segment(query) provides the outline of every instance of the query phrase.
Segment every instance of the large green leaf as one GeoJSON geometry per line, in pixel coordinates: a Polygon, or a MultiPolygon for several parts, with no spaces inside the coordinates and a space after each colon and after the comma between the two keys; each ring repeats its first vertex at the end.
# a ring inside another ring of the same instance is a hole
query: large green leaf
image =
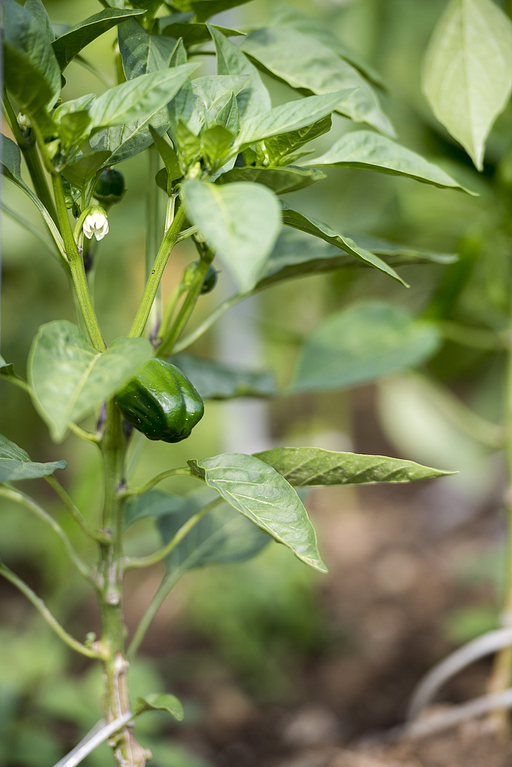
{"type": "MultiPolygon", "coordinates": [[[[271,540],[270,536],[263,532],[245,517],[237,512],[227,503],[223,502],[213,508],[198,521],[166,558],[166,568],[173,581],[187,571],[214,564],[225,564],[245,561],[257,555],[271,540]]],[[[180,497],[168,495],[167,513],[164,513],[164,495],[160,490],[160,511],[157,522],[164,544],[170,541],[188,520],[208,504],[219,498],[215,490],[207,489],[180,497]],[[175,499],[179,500],[182,505],[178,508],[175,499]]]]}
{"type": "Polygon", "coordinates": [[[259,75],[258,71],[237,46],[226,38],[215,26],[208,26],[215,45],[218,75],[246,75],[250,77],[249,84],[237,98],[241,118],[248,119],[260,115],[271,108],[270,96],[259,75]]]}
{"type": "Polygon", "coordinates": [[[338,108],[337,112],[357,122],[364,122],[389,135],[394,136],[394,130],[389,120],[380,107],[378,99],[373,89],[357,70],[318,40],[292,29],[284,27],[266,27],[254,31],[244,39],[241,45],[242,50],[261,67],[275,77],[301,92],[321,94],[348,89],[356,89],[338,108]]]}
{"type": "Polygon", "coordinates": [[[4,17],[3,22],[4,70],[5,86],[15,97],[21,109],[25,112],[35,116],[47,105],[55,103],[61,88],[60,70],[47,34],[46,26],[27,9],[21,6],[14,0],[3,0],[4,17]]]}
{"type": "Polygon", "coordinates": [[[142,10],[123,10],[112,8],[107,8],[82,21],[76,25],[52,42],[53,49],[61,70],[65,69],[70,62],[80,51],[105,32],[129,18],[143,14],[142,10]]]}
{"type": "Polygon", "coordinates": [[[307,338],[300,352],[290,388],[290,392],[298,392],[347,388],[420,365],[431,357],[439,348],[441,339],[434,323],[416,319],[405,309],[383,301],[371,300],[355,304],[332,315],[322,322],[307,338]]]}
{"type": "Polygon", "coordinates": [[[264,139],[284,133],[294,131],[313,124],[334,111],[340,103],[345,101],[353,91],[345,90],[316,96],[311,96],[284,104],[242,122],[241,130],[236,143],[239,150],[264,139]]]}
{"type": "Polygon", "coordinates": [[[405,285],[404,281],[400,277],[387,263],[372,253],[360,247],[351,239],[333,230],[330,226],[304,214],[297,212],[285,203],[281,202],[283,210],[283,223],[286,225],[312,235],[334,246],[356,258],[361,260],[405,285]]]}
{"type": "MultiPolygon", "coordinates": [[[[312,236],[295,230],[285,229],[280,235],[272,252],[265,266],[265,270],[257,285],[262,288],[287,279],[335,271],[343,268],[368,267],[373,265],[349,254],[312,236]]],[[[381,256],[392,266],[429,263],[450,264],[457,260],[457,254],[439,254],[428,251],[417,250],[410,247],[378,238],[356,235],[352,235],[346,240],[354,242],[359,251],[370,251],[376,255],[381,256]]]]}
{"type": "Polygon", "coordinates": [[[81,156],[75,161],[67,165],[63,170],[63,174],[69,182],[79,189],[83,189],[87,183],[107,160],[110,156],[110,152],[106,151],[101,151],[81,156]]]}
{"type": "Polygon", "coordinates": [[[363,74],[366,78],[382,89],[387,90],[382,78],[357,52],[350,48],[337,37],[330,26],[317,17],[311,16],[295,8],[284,4],[271,7],[270,25],[277,26],[289,27],[308,36],[315,38],[332,50],[339,56],[347,61],[363,74]]]}
{"type": "Polygon", "coordinates": [[[144,338],[117,338],[105,353],[98,353],[82,335],[75,325],[63,319],[42,325],[32,345],[28,364],[29,380],[33,390],[33,400],[38,411],[49,427],[55,441],[61,441],[65,436],[71,422],[76,422],[90,414],[124,385],[135,372],[152,354],[151,344],[144,338]]]}
{"type": "Polygon", "coordinates": [[[434,185],[443,188],[451,188],[464,191],[470,194],[476,194],[463,187],[443,170],[414,152],[403,147],[386,137],[370,131],[356,131],[346,134],[338,141],[323,155],[318,158],[304,160],[301,165],[309,166],[326,165],[340,167],[360,168],[382,172],[388,174],[409,177],[421,182],[434,185]]]}
{"type": "Polygon", "coordinates": [[[311,186],[326,177],[323,173],[315,170],[301,168],[294,166],[272,168],[250,167],[235,167],[219,177],[218,183],[223,184],[237,182],[252,182],[261,184],[271,189],[278,195],[292,192],[311,186]]]}
{"type": "Polygon", "coordinates": [[[277,395],[277,388],[273,375],[267,371],[254,371],[242,369],[216,361],[187,354],[179,354],[170,359],[191,381],[203,399],[213,399],[222,400],[237,397],[270,397],[277,395]]]}
{"type": "Polygon", "coordinates": [[[492,0],[450,0],[434,32],[425,57],[422,83],[424,92],[437,118],[467,151],[478,169],[482,171],[485,142],[496,117],[502,112],[508,101],[512,88],[512,23],[505,13],[492,0]]]}
{"type": "Polygon", "coordinates": [[[32,14],[38,23],[41,29],[43,29],[49,42],[53,42],[55,36],[50,19],[42,0],[25,0],[24,9],[32,14]]]}
{"type": "Polygon", "coordinates": [[[45,463],[32,462],[28,454],[14,443],[9,440],[4,436],[0,434],[0,482],[10,482],[20,480],[36,478],[51,475],[56,469],[65,469],[67,465],[66,461],[62,460],[45,463]]]}
{"type": "Polygon", "coordinates": [[[185,182],[182,186],[182,196],[189,219],[195,224],[210,246],[224,262],[241,290],[248,291],[254,287],[278,236],[281,224],[281,218],[278,200],[274,194],[260,184],[239,183],[220,186],[193,180],[185,182]]]}
{"type": "Polygon", "coordinates": [[[318,551],[315,532],[300,498],[286,480],[271,467],[253,456],[231,453],[188,462],[193,472],[221,495],[230,505],[279,542],[289,547],[299,559],[317,570],[326,571],[318,551]]]}
{"type": "Polygon", "coordinates": [[[125,124],[125,122],[139,120],[150,117],[157,111],[170,102],[194,70],[198,68],[199,64],[186,64],[173,68],[147,73],[108,90],[94,101],[90,108],[90,113],[94,127],[99,128],[125,124]]]}
{"type": "Polygon", "coordinates": [[[170,58],[176,44],[176,39],[163,35],[149,35],[138,21],[131,19],[119,25],[118,32],[119,47],[124,71],[127,81],[146,73],[168,68],[170,58]]]}
{"type": "Polygon", "coordinates": [[[294,487],[305,487],[323,485],[330,485],[390,483],[403,483],[416,480],[433,478],[452,473],[423,466],[414,462],[383,456],[338,452],[312,447],[279,447],[254,454],[260,460],[270,465],[294,487]]]}

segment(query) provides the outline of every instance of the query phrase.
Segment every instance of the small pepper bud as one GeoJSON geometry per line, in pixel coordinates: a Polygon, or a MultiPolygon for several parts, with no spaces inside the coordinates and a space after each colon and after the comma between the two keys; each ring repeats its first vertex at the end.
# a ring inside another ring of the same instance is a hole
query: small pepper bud
{"type": "Polygon", "coordinates": [[[96,207],[91,210],[83,222],[83,230],[84,234],[88,239],[92,239],[93,235],[99,242],[109,231],[109,226],[107,217],[105,211],[100,207],[96,207]]]}
{"type": "Polygon", "coordinates": [[[126,192],[124,176],[120,171],[112,168],[108,168],[102,172],[95,187],[93,194],[96,199],[103,205],[107,207],[113,204],[120,202],[126,192]]]}

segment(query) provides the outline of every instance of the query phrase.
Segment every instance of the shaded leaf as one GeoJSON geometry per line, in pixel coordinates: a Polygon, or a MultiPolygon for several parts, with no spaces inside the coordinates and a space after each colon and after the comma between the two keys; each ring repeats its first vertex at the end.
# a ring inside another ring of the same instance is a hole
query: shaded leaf
{"type": "Polygon", "coordinates": [[[167,194],[167,177],[169,176],[171,181],[180,178],[182,174],[177,156],[173,146],[166,140],[165,135],[161,136],[149,124],[149,131],[159,154],[164,163],[165,168],[160,171],[157,176],[163,171],[165,175],[165,185],[164,190],[167,194]]]}
{"type": "Polygon", "coordinates": [[[195,13],[196,18],[198,22],[204,22],[214,15],[249,2],[249,0],[191,0],[191,6],[195,13]]]}
{"type": "Polygon", "coordinates": [[[367,169],[381,172],[392,175],[406,176],[421,182],[434,185],[443,188],[451,188],[464,191],[472,195],[476,194],[463,187],[444,171],[434,164],[429,162],[419,155],[405,148],[388,138],[369,131],[355,131],[345,135],[337,142],[321,157],[305,160],[301,165],[325,165],[367,169]]]}
{"type": "Polygon", "coordinates": [[[48,104],[52,105],[57,99],[61,86],[60,70],[47,34],[47,27],[27,9],[21,6],[13,0],[3,0],[4,17],[3,22],[4,69],[5,85],[15,97],[21,109],[28,114],[36,115],[48,104]]]}
{"type": "Polygon", "coordinates": [[[219,177],[218,183],[249,182],[259,183],[271,189],[277,194],[284,194],[308,187],[326,177],[322,172],[308,170],[293,166],[270,168],[250,167],[235,167],[219,177]]]}
{"type": "Polygon", "coordinates": [[[222,114],[234,95],[236,96],[246,86],[250,79],[248,75],[218,75],[198,78],[192,82],[192,90],[196,100],[196,106],[199,117],[208,127],[219,123],[226,124],[228,119],[222,119],[222,114]]]}
{"type": "Polygon", "coordinates": [[[357,303],[332,315],[322,322],[307,338],[300,352],[289,392],[297,392],[346,388],[377,379],[421,364],[430,358],[439,348],[441,339],[434,323],[415,319],[406,309],[383,301],[373,300],[357,303]]]}
{"type": "Polygon", "coordinates": [[[202,358],[187,354],[178,354],[169,360],[185,373],[203,399],[213,399],[222,400],[237,397],[269,397],[277,394],[277,388],[273,375],[267,371],[257,371],[245,370],[213,360],[202,358]]]}
{"type": "Polygon", "coordinates": [[[298,558],[315,569],[325,572],[326,568],[320,558],[317,547],[316,534],[305,509],[297,494],[284,478],[271,467],[252,456],[241,454],[224,454],[188,463],[193,472],[215,490],[232,506],[279,542],[289,547],[298,558]]]}
{"type": "Polygon", "coordinates": [[[297,130],[267,138],[261,150],[266,157],[270,166],[286,164],[287,158],[292,154],[308,143],[330,131],[332,124],[332,119],[330,113],[316,122],[305,126],[297,130]]]}
{"type": "Polygon", "coordinates": [[[39,24],[40,28],[44,29],[47,38],[50,43],[54,40],[55,36],[50,19],[42,0],[25,0],[24,8],[31,13],[39,24]]]}
{"type": "Polygon", "coordinates": [[[250,290],[254,286],[273,247],[279,233],[281,222],[279,204],[272,192],[258,184],[240,183],[220,186],[193,180],[187,181],[182,185],[182,195],[188,218],[195,224],[210,246],[224,262],[242,291],[250,290]]]}
{"type": "Polygon", "coordinates": [[[512,91],[512,23],[505,13],[491,0],[450,0],[436,27],[425,56],[422,82],[423,90],[437,118],[466,150],[478,169],[482,171],[485,141],[496,118],[504,109],[512,91]]]}
{"type": "Polygon", "coordinates": [[[101,167],[106,163],[110,156],[110,151],[99,151],[87,155],[83,155],[73,162],[67,165],[63,170],[63,174],[68,181],[76,187],[81,190],[101,167]]]}
{"type": "Polygon", "coordinates": [[[184,717],[183,707],[180,701],[174,695],[167,693],[152,693],[142,697],[138,697],[135,702],[134,711],[135,715],[137,716],[146,711],[151,710],[165,710],[169,713],[176,719],[181,722],[184,717]]]}
{"type": "Polygon", "coordinates": [[[369,265],[390,276],[405,285],[404,281],[400,277],[388,264],[373,253],[357,246],[355,242],[332,229],[330,226],[296,211],[282,201],[281,203],[283,210],[283,222],[284,224],[319,238],[353,256],[364,261],[369,265]]]}
{"type": "MultiPolygon", "coordinates": [[[[162,34],[171,36],[177,39],[182,38],[186,47],[209,41],[211,37],[209,25],[202,23],[187,23],[176,21],[166,25],[161,25],[162,34]]],[[[226,37],[235,36],[245,36],[244,32],[238,30],[215,25],[215,28],[226,37]]]]}
{"type": "Polygon", "coordinates": [[[217,63],[217,75],[247,75],[251,78],[248,85],[237,97],[240,117],[249,119],[259,115],[271,108],[270,96],[262,81],[258,71],[254,65],[250,62],[237,45],[228,40],[216,27],[210,25],[209,29],[215,46],[217,63]]]}
{"type": "Polygon", "coordinates": [[[414,462],[390,457],[331,451],[312,447],[279,447],[254,454],[260,460],[270,465],[294,487],[305,487],[323,485],[330,485],[390,483],[403,483],[416,480],[433,478],[452,473],[423,466],[414,462]]]}
{"type": "Polygon", "coordinates": [[[263,69],[275,77],[301,92],[321,94],[348,89],[357,89],[336,109],[339,113],[357,122],[364,122],[384,133],[395,136],[393,127],[381,108],[375,91],[357,70],[316,39],[286,27],[266,27],[254,31],[244,39],[241,45],[242,50],[263,69]]]}
{"type": "Polygon", "coordinates": [[[74,57],[95,39],[110,29],[131,17],[141,15],[144,11],[136,10],[124,10],[113,8],[106,8],[77,24],[52,42],[53,49],[62,72],[74,57]]]}
{"type": "MultiPolygon", "coordinates": [[[[270,543],[271,538],[227,503],[223,502],[213,508],[197,522],[166,558],[167,571],[174,581],[187,571],[214,564],[225,564],[246,561],[255,556],[270,543]]],[[[161,512],[158,516],[158,526],[164,545],[172,540],[181,527],[194,515],[207,505],[218,499],[218,494],[211,488],[179,497],[182,507],[176,508],[176,496],[168,495],[167,513],[163,513],[164,507],[164,499],[160,498],[161,512]]]]}
{"type": "Polygon", "coordinates": [[[127,81],[146,73],[166,69],[169,64],[170,58],[176,44],[176,39],[163,35],[149,35],[142,25],[133,18],[119,25],[118,32],[119,47],[124,71],[127,81]]]}
{"type": "Polygon", "coordinates": [[[0,434],[0,482],[10,482],[20,480],[36,478],[51,475],[56,469],[65,469],[67,465],[66,461],[62,460],[45,463],[32,462],[28,454],[14,443],[9,440],[4,436],[0,434]]]}
{"type": "MultiPolygon", "coordinates": [[[[373,266],[358,257],[351,255],[312,236],[298,231],[288,229],[281,232],[274,248],[265,266],[265,270],[256,287],[262,288],[284,280],[310,275],[335,271],[343,268],[368,267],[373,266]]],[[[457,254],[439,254],[428,251],[418,250],[377,238],[358,235],[351,235],[347,240],[354,242],[359,250],[370,250],[377,255],[383,257],[391,266],[429,263],[450,264],[457,260],[457,254]]]]}
{"type": "Polygon", "coordinates": [[[76,422],[90,414],[124,385],[134,373],[152,354],[152,346],[146,338],[117,338],[105,353],[98,353],[82,335],[76,325],[61,319],[41,326],[31,348],[28,367],[34,405],[49,427],[54,441],[61,441],[65,436],[71,422],[76,422]]]}

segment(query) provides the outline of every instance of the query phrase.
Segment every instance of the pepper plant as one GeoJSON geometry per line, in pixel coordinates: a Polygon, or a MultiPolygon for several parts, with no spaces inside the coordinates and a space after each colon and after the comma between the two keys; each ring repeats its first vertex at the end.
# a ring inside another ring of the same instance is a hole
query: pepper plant
{"type": "MultiPolygon", "coordinates": [[[[126,457],[134,440],[153,439],[173,443],[187,438],[211,399],[244,395],[271,396],[276,390],[254,374],[184,353],[230,306],[287,279],[357,266],[379,270],[383,278],[403,282],[394,265],[442,261],[443,257],[376,239],[349,237],[289,205],[281,196],[322,181],[324,166],[354,167],[407,177],[439,187],[466,191],[443,170],[396,142],[393,128],[376,95],[381,79],[329,32],[290,9],[280,8],[269,25],[246,33],[210,23],[210,16],[242,4],[244,0],[102,0],[103,9],[66,31],[52,25],[42,0],[2,0],[5,61],[4,113],[8,135],[2,135],[3,174],[39,209],[76,303],[76,324],[58,317],[39,328],[29,355],[26,380],[1,357],[0,376],[26,391],[57,444],[70,433],[102,454],[103,508],[79,508],[54,473],[66,468],[65,462],[38,463],[5,435],[0,437],[0,496],[22,505],[52,527],[81,576],[93,586],[101,610],[102,634],[80,640],[71,635],[25,582],[2,562],[0,573],[24,594],[63,641],[77,652],[104,665],[104,719],[60,765],[78,764],[95,746],[108,738],[119,766],[144,766],[149,755],[135,738],[133,720],[148,709],[163,708],[179,719],[184,715],[179,701],[170,693],[129,700],[128,659],[136,651],[161,603],[184,572],[207,564],[247,560],[274,539],[315,570],[325,572],[311,522],[295,489],[318,485],[406,482],[445,474],[405,460],[303,447],[274,448],[253,455],[223,454],[175,465],[172,443],[168,446],[168,469],[135,487],[126,457]],[[125,188],[121,165],[144,151],[151,179],[150,204],[162,188],[167,200],[165,220],[161,225],[149,204],[145,280],[135,317],[125,336],[106,342],[92,296],[91,284],[99,242],[108,245],[109,206],[123,203],[125,188]],[[119,83],[100,92],[66,100],[66,67],[87,63],[87,45],[113,27],[119,37],[111,62],[119,83]],[[148,567],[165,560],[167,573],[129,643],[123,617],[123,576],[129,570],[148,567]],[[45,478],[83,534],[97,544],[97,561],[87,562],[37,497],[16,488],[19,480],[45,478]],[[156,518],[163,546],[149,556],[127,556],[122,543],[126,527],[141,517],[156,518]],[[159,289],[162,276],[175,246],[190,238],[198,253],[165,301],[159,289]],[[232,294],[199,323],[189,323],[203,294],[214,289],[219,265],[229,275],[232,294]],[[346,133],[323,154],[312,159],[307,144],[328,133],[338,117],[366,126],[346,133]],[[181,497],[155,488],[163,479],[186,476],[202,489],[181,497]],[[273,107],[263,74],[291,87],[291,101],[273,107]],[[215,56],[216,75],[204,75],[200,69],[215,56]],[[88,430],[80,423],[94,414],[96,427],[88,430]]],[[[418,364],[435,351],[440,341],[433,323],[412,318],[404,309],[373,301],[331,315],[304,343],[287,393],[331,389],[418,364]]]]}

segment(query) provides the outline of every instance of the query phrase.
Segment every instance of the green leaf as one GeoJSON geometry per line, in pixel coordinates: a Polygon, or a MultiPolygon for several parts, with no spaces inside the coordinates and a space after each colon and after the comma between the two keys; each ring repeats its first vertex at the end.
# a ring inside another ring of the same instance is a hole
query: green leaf
{"type": "Polygon", "coordinates": [[[261,184],[271,189],[278,195],[296,191],[311,186],[326,177],[323,173],[315,170],[313,171],[293,166],[270,168],[249,166],[244,168],[235,167],[219,177],[218,183],[223,184],[237,182],[252,182],[261,184]]]}
{"type": "Polygon", "coordinates": [[[240,150],[254,143],[282,133],[294,131],[312,124],[334,111],[341,102],[346,100],[352,91],[345,90],[318,96],[311,96],[283,104],[264,113],[243,121],[240,133],[237,140],[237,146],[240,150]]]}
{"type": "MultiPolygon", "coordinates": [[[[165,139],[165,133],[162,137],[149,124],[149,131],[159,154],[165,165],[165,169],[161,169],[166,173],[166,178],[170,176],[171,181],[180,178],[182,174],[177,156],[173,146],[165,139]]],[[[167,192],[167,181],[164,191],[167,192]]]]}
{"type": "Polygon", "coordinates": [[[332,485],[390,483],[404,483],[416,480],[433,478],[453,473],[423,466],[415,462],[382,456],[338,452],[312,447],[280,447],[254,454],[260,460],[270,465],[294,487],[303,487],[332,485]]]}
{"type": "Polygon", "coordinates": [[[209,29],[215,46],[217,62],[217,75],[246,75],[250,77],[249,84],[237,97],[240,117],[248,119],[260,115],[271,108],[270,96],[256,68],[235,44],[230,41],[215,27],[210,25],[209,29]]]}
{"type": "Polygon", "coordinates": [[[300,352],[290,389],[291,393],[307,391],[340,389],[354,386],[418,366],[434,355],[442,342],[434,323],[416,319],[405,309],[383,301],[371,300],[355,304],[332,315],[322,322],[307,338],[300,352]]]}
{"type": "Polygon", "coordinates": [[[305,509],[297,494],[280,474],[263,462],[252,456],[241,454],[224,454],[188,463],[193,472],[219,493],[230,505],[279,542],[289,547],[298,558],[315,569],[326,573],[325,565],[321,561],[317,546],[316,535],[305,509]]]}
{"type": "Polygon", "coordinates": [[[19,381],[22,381],[21,377],[16,374],[14,370],[14,363],[7,363],[4,358],[0,354],[0,377],[7,379],[15,379],[19,381]]]}
{"type": "Polygon", "coordinates": [[[110,156],[110,152],[106,151],[100,151],[79,157],[78,159],[66,166],[63,170],[63,174],[68,181],[76,187],[81,190],[85,187],[88,182],[95,174],[106,162],[110,156]]]}
{"type": "Polygon", "coordinates": [[[139,120],[150,117],[172,100],[182,86],[188,79],[190,74],[198,68],[199,64],[186,64],[175,68],[147,73],[108,90],[94,101],[90,108],[90,113],[94,127],[98,128],[124,124],[128,121],[139,120]]]}
{"type": "MultiPolygon", "coordinates": [[[[288,228],[281,233],[265,267],[265,271],[257,284],[257,288],[263,288],[284,280],[315,274],[331,272],[344,268],[367,267],[373,266],[358,257],[353,256],[310,235],[288,228]]],[[[457,260],[457,254],[441,254],[418,250],[377,238],[358,235],[352,235],[346,240],[355,242],[358,250],[370,250],[377,255],[382,257],[393,266],[429,263],[450,264],[457,260]]]]}
{"type": "Polygon", "coordinates": [[[42,477],[50,475],[57,469],[65,469],[67,465],[66,461],[62,460],[45,463],[32,462],[29,456],[25,451],[9,440],[4,436],[0,434],[0,482],[8,482],[42,477]]]}
{"type": "Polygon", "coordinates": [[[313,218],[294,210],[281,200],[283,211],[283,223],[286,225],[317,237],[349,254],[354,257],[361,260],[405,285],[407,285],[394,270],[387,263],[371,252],[357,246],[355,242],[349,238],[338,233],[329,226],[313,218]]]}
{"type": "Polygon", "coordinates": [[[292,154],[308,143],[330,131],[332,124],[332,119],[330,113],[316,122],[305,126],[297,130],[267,138],[264,143],[262,150],[268,160],[270,166],[287,164],[287,158],[292,154]]]}
{"type": "Polygon", "coordinates": [[[98,37],[110,29],[131,17],[141,15],[145,11],[137,10],[123,10],[112,8],[105,9],[84,20],[70,29],[51,43],[62,72],[77,54],[98,37]]]}
{"type": "Polygon", "coordinates": [[[477,194],[462,186],[440,168],[414,152],[405,148],[388,138],[369,131],[357,131],[346,134],[337,142],[322,157],[304,160],[301,165],[310,166],[325,165],[367,169],[394,175],[405,176],[427,184],[464,191],[471,195],[477,194]]]}
{"type": "Polygon", "coordinates": [[[483,169],[483,159],[486,139],[496,118],[504,109],[509,99],[512,88],[512,23],[505,13],[491,0],[450,0],[434,32],[425,56],[422,82],[423,90],[437,118],[466,150],[479,170],[483,169]]]}
{"type": "Polygon", "coordinates": [[[29,381],[33,390],[34,405],[49,427],[54,440],[58,442],[64,438],[71,422],[77,422],[90,414],[124,385],[141,365],[152,355],[152,346],[146,338],[117,338],[105,353],[98,353],[83,336],[75,325],[65,320],[51,322],[42,326],[33,342],[28,363],[29,381]]]}
{"type": "Polygon", "coordinates": [[[329,26],[318,18],[309,15],[289,6],[283,5],[272,6],[269,22],[272,26],[289,27],[308,36],[315,38],[353,66],[368,80],[382,89],[387,90],[386,86],[382,78],[357,52],[350,48],[338,39],[329,26]]]}
{"type": "Polygon", "coordinates": [[[158,519],[159,517],[181,513],[186,503],[185,496],[174,495],[158,489],[153,489],[140,495],[129,498],[126,505],[125,518],[125,530],[133,524],[141,519],[148,518],[158,519]]]}
{"type": "Polygon", "coordinates": [[[250,1],[251,0],[192,0],[191,5],[195,13],[196,18],[198,22],[204,22],[212,16],[222,12],[242,5],[250,1]]]}
{"type": "Polygon", "coordinates": [[[135,715],[137,716],[146,711],[151,710],[165,710],[173,716],[177,721],[182,721],[184,717],[183,707],[180,701],[174,695],[166,693],[153,693],[142,697],[138,697],[135,702],[134,711],[135,715]]]}
{"type": "MultiPolygon", "coordinates": [[[[200,519],[165,559],[167,571],[173,582],[187,571],[214,564],[225,564],[245,561],[257,555],[271,540],[270,536],[263,532],[244,516],[235,511],[228,503],[221,502],[200,519]]],[[[167,495],[167,513],[164,512],[165,504],[164,493],[160,492],[159,507],[156,502],[151,503],[152,508],[159,511],[157,524],[164,544],[172,540],[181,527],[194,515],[207,505],[218,499],[218,494],[210,488],[180,497],[167,495]],[[177,507],[178,499],[182,506],[177,507]]]]}
{"type": "Polygon", "coordinates": [[[209,359],[202,358],[187,354],[180,354],[172,357],[169,361],[176,365],[191,381],[203,399],[210,399],[223,400],[238,397],[270,397],[277,395],[277,388],[273,375],[267,371],[257,371],[245,370],[209,359]]]}
{"type": "Polygon", "coordinates": [[[124,71],[127,81],[144,74],[168,68],[170,58],[176,44],[176,38],[160,35],[149,35],[138,21],[131,19],[119,25],[118,32],[119,47],[124,71]]]}
{"type": "Polygon", "coordinates": [[[390,121],[381,109],[378,99],[373,89],[357,70],[316,39],[292,29],[283,27],[269,27],[256,30],[244,39],[241,45],[242,50],[263,69],[275,77],[301,92],[321,94],[348,89],[356,89],[337,109],[339,113],[357,122],[363,122],[390,136],[395,135],[390,121]]]}
{"type": "Polygon", "coordinates": [[[196,101],[196,106],[199,117],[208,127],[221,123],[227,122],[221,116],[227,105],[247,84],[250,78],[246,75],[237,76],[225,75],[218,75],[198,78],[192,82],[192,88],[196,101]]]}
{"type": "Polygon", "coordinates": [[[278,236],[281,223],[279,204],[272,192],[258,184],[244,183],[231,184],[220,186],[191,179],[182,185],[182,195],[188,218],[196,225],[211,247],[227,266],[241,291],[249,291],[254,287],[278,236]]]}
{"type": "Polygon", "coordinates": [[[229,148],[232,146],[234,139],[234,134],[221,125],[215,125],[204,130],[200,133],[200,145],[202,154],[209,168],[219,168],[222,164],[228,153],[229,148]]]}
{"type": "MultiPolygon", "coordinates": [[[[185,23],[177,21],[166,25],[161,23],[161,33],[179,39],[183,39],[184,44],[187,48],[194,45],[209,41],[211,40],[210,28],[207,24],[201,23],[185,23]]],[[[234,36],[245,36],[244,32],[238,30],[215,25],[215,28],[222,34],[227,37],[234,36]]]]}
{"type": "Polygon", "coordinates": [[[5,85],[16,99],[22,111],[35,116],[47,105],[55,103],[61,88],[60,70],[47,34],[47,27],[27,9],[21,6],[13,0],[3,0],[4,17],[3,21],[4,41],[4,71],[5,85]]]}
{"type": "Polygon", "coordinates": [[[26,0],[24,7],[25,10],[30,12],[34,18],[35,18],[41,29],[43,29],[49,42],[53,42],[55,36],[50,19],[42,0],[26,0]]]}

